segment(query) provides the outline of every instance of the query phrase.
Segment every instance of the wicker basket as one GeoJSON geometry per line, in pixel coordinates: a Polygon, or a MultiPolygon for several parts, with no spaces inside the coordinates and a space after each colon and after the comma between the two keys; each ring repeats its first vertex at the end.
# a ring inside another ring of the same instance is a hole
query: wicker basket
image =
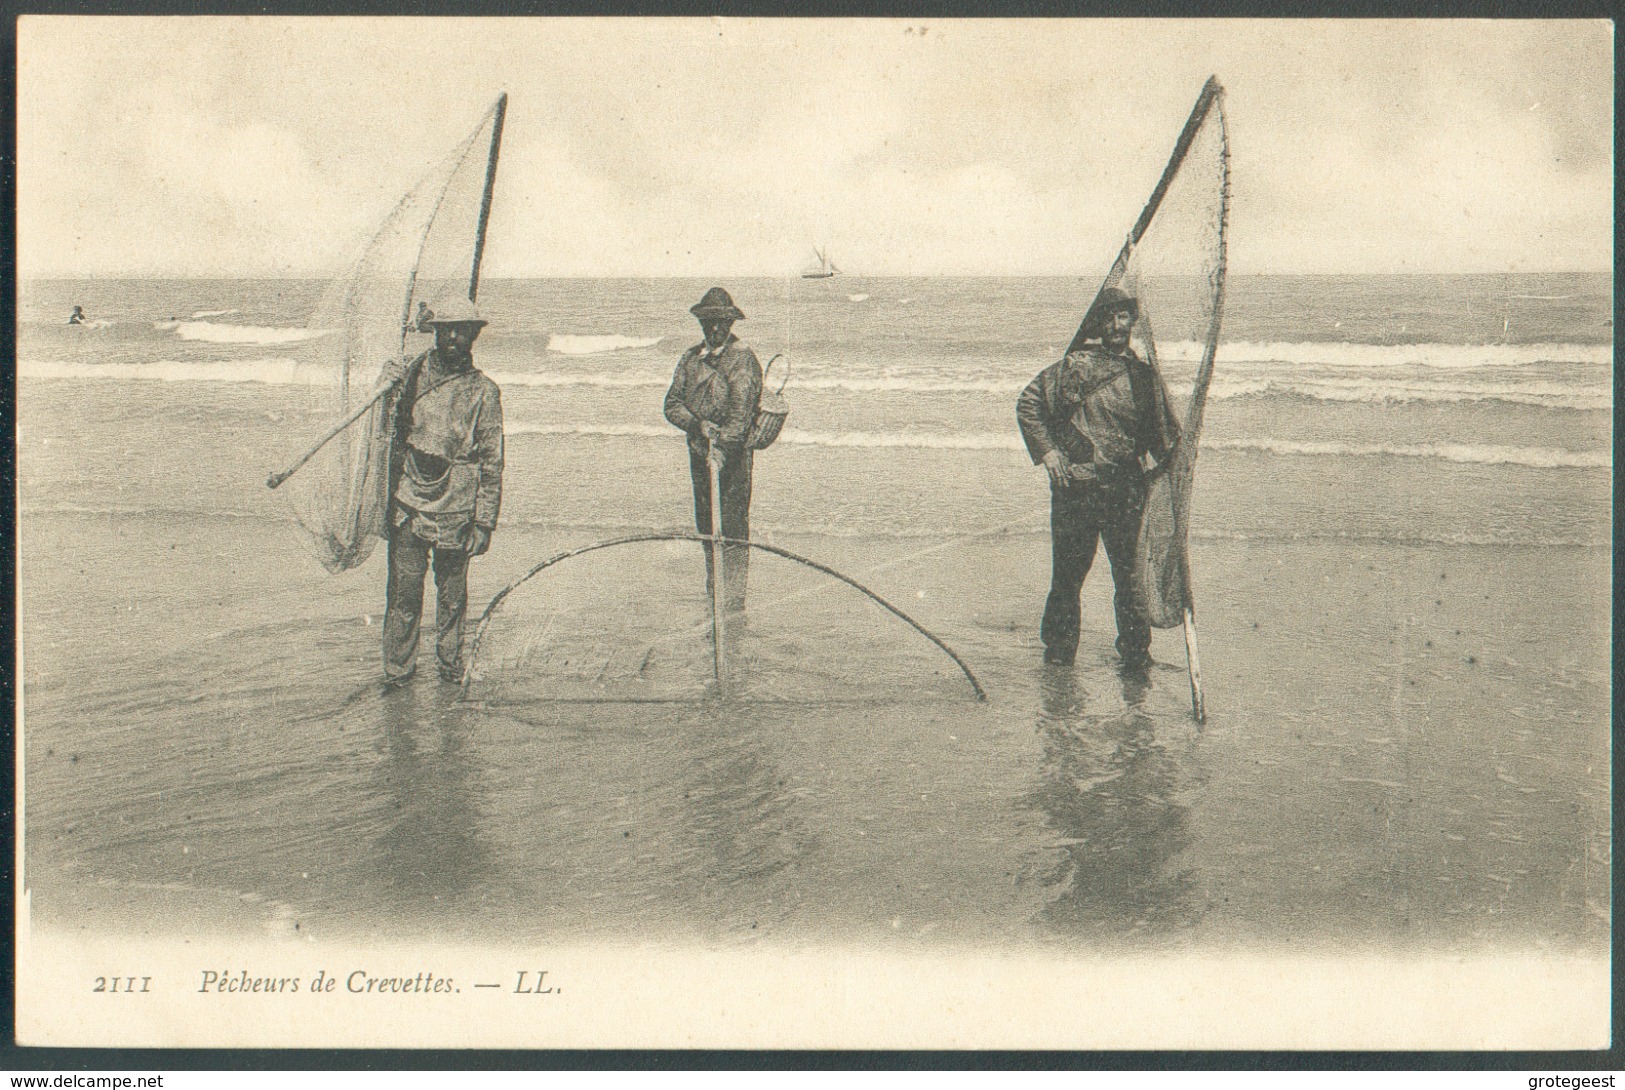
{"type": "Polygon", "coordinates": [[[789,366],[787,362],[784,375],[777,392],[766,391],[766,381],[773,365],[782,357],[782,353],[776,355],[770,360],[764,373],[764,388],[757,413],[746,437],[746,448],[753,450],[763,450],[776,440],[789,413],[789,407],[782,393],[788,380],[789,366]]]}

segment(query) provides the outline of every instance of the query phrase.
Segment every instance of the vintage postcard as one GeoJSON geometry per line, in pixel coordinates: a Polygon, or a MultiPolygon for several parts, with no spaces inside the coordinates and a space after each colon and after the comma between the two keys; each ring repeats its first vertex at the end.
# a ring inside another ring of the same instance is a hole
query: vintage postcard
{"type": "Polygon", "coordinates": [[[23,17],[18,26],[17,533],[17,1032],[23,1045],[1101,1049],[1587,1049],[1609,1044],[1613,26],[1609,22],[23,17]]]}

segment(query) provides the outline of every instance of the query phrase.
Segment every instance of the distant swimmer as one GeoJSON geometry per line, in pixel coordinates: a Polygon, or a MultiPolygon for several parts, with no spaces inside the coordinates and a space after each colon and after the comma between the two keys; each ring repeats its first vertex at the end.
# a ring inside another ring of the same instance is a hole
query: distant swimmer
{"type": "Polygon", "coordinates": [[[82,325],[88,323],[81,306],[75,305],[67,321],[68,325],[82,325]]]}

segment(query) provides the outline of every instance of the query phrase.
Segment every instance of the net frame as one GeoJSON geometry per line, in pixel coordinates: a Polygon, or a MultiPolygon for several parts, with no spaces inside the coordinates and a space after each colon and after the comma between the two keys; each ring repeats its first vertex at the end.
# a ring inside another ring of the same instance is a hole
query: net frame
{"type": "MultiPolygon", "coordinates": [[[[1202,270],[1208,300],[1200,354],[1174,446],[1148,477],[1144,508],[1135,549],[1134,588],[1137,603],[1153,628],[1186,627],[1191,647],[1194,643],[1194,602],[1189,563],[1190,508],[1200,436],[1222,322],[1225,291],[1230,180],[1228,135],[1223,107],[1224,92],[1216,77],[1208,78],[1179,136],[1163,173],[1095,297],[1113,287],[1129,286],[1141,301],[1130,339],[1156,374],[1159,383],[1165,383],[1154,326],[1156,306],[1148,304],[1146,286],[1140,282],[1141,247],[1196,144],[1210,134],[1215,138],[1218,181],[1214,214],[1213,262],[1202,270]]],[[[1067,352],[1079,351],[1092,336],[1086,317],[1067,352]]]]}

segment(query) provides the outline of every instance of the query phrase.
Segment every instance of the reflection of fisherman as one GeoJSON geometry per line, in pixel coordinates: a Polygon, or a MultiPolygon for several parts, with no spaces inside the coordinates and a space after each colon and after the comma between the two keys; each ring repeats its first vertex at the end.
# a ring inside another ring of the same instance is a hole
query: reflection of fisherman
{"type": "Polygon", "coordinates": [[[1039,733],[1044,747],[1037,783],[1026,800],[1041,812],[1063,841],[1046,851],[1038,876],[1045,887],[1062,887],[1041,915],[1050,926],[1067,933],[1144,937],[1193,925],[1201,910],[1194,900],[1194,875],[1179,862],[1191,841],[1189,804],[1183,798],[1202,778],[1193,751],[1157,736],[1156,720],[1144,705],[1147,679],[1130,673],[1122,675],[1122,704],[1102,692],[1085,694],[1072,671],[1046,671],[1041,683],[1039,733]],[[1104,701],[1103,707],[1089,708],[1090,698],[1104,701]]]}
{"type": "Polygon", "coordinates": [[[1095,556],[1097,541],[1104,541],[1114,580],[1118,651],[1126,667],[1142,668],[1150,663],[1150,627],[1131,590],[1135,548],[1146,492],[1143,459],[1148,453],[1161,463],[1176,442],[1178,431],[1160,375],[1129,348],[1129,333],[1138,315],[1138,301],[1117,288],[1105,288],[1082,323],[1086,344],[1036,376],[1019,397],[1016,414],[1032,461],[1047,468],[1052,490],[1052,580],[1041,627],[1046,662],[1071,664],[1079,641],[1081,588],[1095,556]]]}
{"type": "Polygon", "coordinates": [[[461,639],[467,601],[467,562],[487,551],[498,518],[504,460],[503,426],[499,387],[474,367],[470,348],[485,323],[468,300],[458,300],[441,307],[431,320],[436,346],[413,361],[398,361],[385,372],[385,382],[406,377],[397,404],[391,462],[394,503],[390,521],[389,572],[383,646],[386,681],[397,683],[410,679],[415,671],[425,575],[432,555],[436,588],[436,651],[441,678],[458,682],[462,676],[461,639]]]}
{"type": "MultiPolygon", "coordinates": [[[[691,310],[701,325],[705,340],[687,350],[679,361],[663,407],[667,420],[688,434],[696,526],[701,534],[711,534],[710,474],[707,463],[708,452],[720,462],[720,530],[723,537],[748,540],[753,455],[744,442],[760,405],[763,372],[753,351],[729,332],[734,321],[745,317],[725,290],[714,286],[691,310]]],[[[737,611],[744,607],[748,566],[748,547],[734,544],[723,548],[724,582],[727,607],[737,611]]],[[[708,588],[714,578],[710,550],[706,552],[708,588]]]]}
{"type": "Polygon", "coordinates": [[[87,320],[84,314],[81,306],[75,305],[67,321],[68,325],[78,325],[85,324],[87,320]]]}

